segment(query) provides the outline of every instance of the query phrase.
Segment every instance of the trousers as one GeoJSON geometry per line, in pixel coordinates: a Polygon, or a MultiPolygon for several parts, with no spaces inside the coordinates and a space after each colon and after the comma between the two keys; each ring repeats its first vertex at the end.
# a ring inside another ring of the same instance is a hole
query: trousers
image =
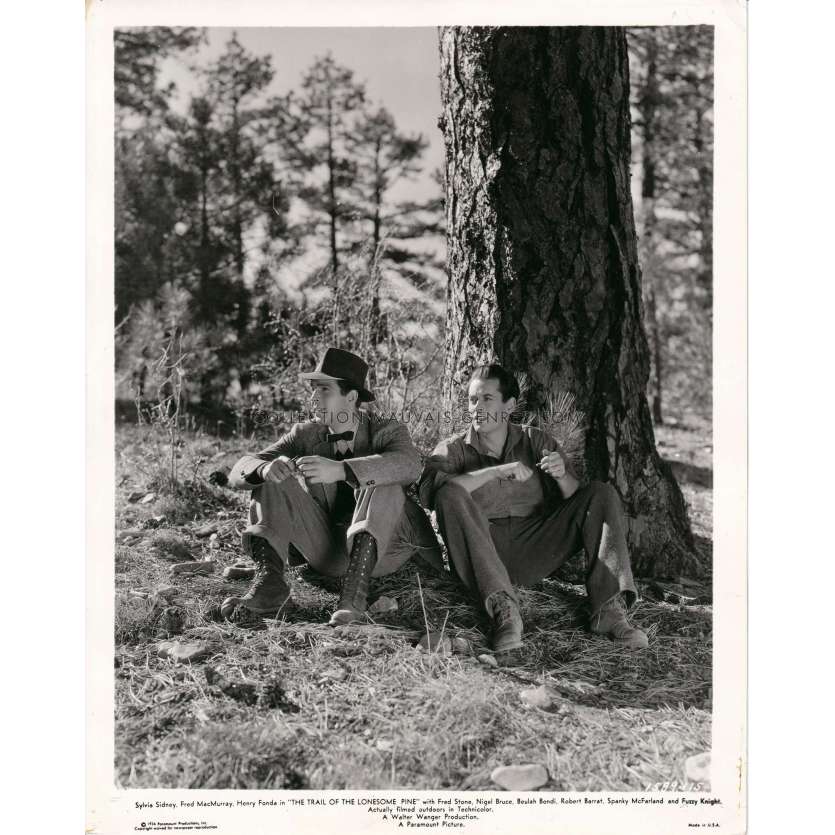
{"type": "Polygon", "coordinates": [[[458,484],[448,482],[439,488],[434,501],[438,525],[448,550],[451,564],[459,578],[484,601],[495,592],[504,591],[518,601],[513,585],[524,586],[532,585],[549,576],[568,558],[582,549],[585,555],[586,585],[592,616],[608,601],[622,592],[627,606],[631,606],[637,597],[625,535],[625,522],[619,495],[611,485],[593,481],[556,506],[538,515],[522,517],[488,518],[469,493],[458,484]]]}
{"type": "Polygon", "coordinates": [[[286,565],[301,564],[302,560],[323,575],[337,577],[346,574],[353,537],[362,530],[373,536],[377,544],[377,561],[372,576],[382,576],[398,570],[414,555],[421,555],[431,564],[441,564],[440,548],[427,516],[417,504],[407,498],[401,485],[385,485],[359,489],[355,494],[356,504],[348,520],[333,519],[293,476],[279,483],[267,481],[252,491],[249,512],[249,525],[242,534],[243,551],[251,556],[251,537],[262,537],[274,548],[286,565]],[[301,556],[301,560],[291,551],[291,546],[301,556]]]}

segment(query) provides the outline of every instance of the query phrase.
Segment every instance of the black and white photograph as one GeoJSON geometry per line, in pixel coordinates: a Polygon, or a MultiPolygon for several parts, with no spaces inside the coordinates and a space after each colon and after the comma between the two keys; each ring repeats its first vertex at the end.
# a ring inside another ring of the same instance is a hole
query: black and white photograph
{"type": "MultiPolygon", "coordinates": [[[[468,808],[481,796],[522,804],[634,804],[626,829],[660,805],[689,802],[701,822],[716,802],[714,604],[715,351],[714,242],[721,178],[714,184],[717,29],[709,22],[649,24],[636,17],[634,25],[240,25],[113,25],[111,125],[99,146],[112,155],[111,219],[112,274],[98,277],[111,300],[112,545],[100,562],[113,572],[111,719],[113,785],[118,796],[189,797],[187,790],[254,790],[253,798],[332,798],[331,792],[361,792],[377,810],[349,810],[361,826],[490,829],[491,817],[468,808]]],[[[166,809],[137,806],[132,825],[164,830],[166,809]]],[[[723,786],[737,763],[722,762],[723,786]]],[[[674,830],[687,832],[683,808],[674,830]]]]}
{"type": "Polygon", "coordinates": [[[707,26],[662,27],[477,27],[345,29],[126,28],[115,31],[115,332],[117,365],[116,768],[125,787],[646,790],[655,784],[709,790],[711,692],[713,31],[707,26]]]}

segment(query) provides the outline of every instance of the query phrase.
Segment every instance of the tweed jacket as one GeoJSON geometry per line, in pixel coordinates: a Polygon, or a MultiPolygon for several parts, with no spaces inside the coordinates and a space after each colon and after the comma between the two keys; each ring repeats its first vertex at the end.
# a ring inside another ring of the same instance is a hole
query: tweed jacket
{"type": "MultiPolygon", "coordinates": [[[[419,453],[412,442],[407,427],[398,421],[360,410],[357,421],[351,425],[355,431],[353,457],[344,461],[356,481],[355,490],[398,484],[405,486],[416,481],[421,471],[421,461],[419,453]]],[[[280,457],[293,458],[310,455],[335,458],[335,446],[325,439],[330,429],[321,423],[309,421],[295,424],[272,445],[256,453],[243,456],[234,466],[229,476],[230,487],[250,491],[259,485],[253,476],[262,464],[280,457]]],[[[308,484],[307,488],[311,496],[326,510],[334,509],[338,483],[326,484],[308,484]]]]}

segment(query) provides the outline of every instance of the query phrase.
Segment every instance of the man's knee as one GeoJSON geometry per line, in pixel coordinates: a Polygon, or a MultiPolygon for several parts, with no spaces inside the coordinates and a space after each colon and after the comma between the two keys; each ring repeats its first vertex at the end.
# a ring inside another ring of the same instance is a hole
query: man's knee
{"type": "Polygon", "coordinates": [[[466,503],[470,498],[470,494],[460,485],[453,482],[446,482],[438,488],[435,494],[434,501],[436,510],[444,511],[453,508],[457,508],[466,503]]]}
{"type": "Polygon", "coordinates": [[[621,508],[621,503],[620,496],[612,484],[600,481],[593,481],[589,483],[594,499],[603,503],[621,508]]]}
{"type": "Polygon", "coordinates": [[[290,476],[279,482],[269,480],[253,488],[251,495],[252,501],[262,501],[271,497],[291,493],[299,486],[295,478],[290,476]]]}
{"type": "Polygon", "coordinates": [[[390,484],[386,485],[377,485],[369,487],[360,487],[359,490],[360,494],[367,493],[380,496],[389,494],[394,495],[405,495],[406,491],[403,485],[399,484],[390,484]]]}
{"type": "Polygon", "coordinates": [[[270,481],[256,487],[251,493],[249,505],[250,509],[250,515],[274,525],[293,518],[296,514],[292,508],[297,507],[301,513],[300,499],[302,498],[285,483],[296,480],[291,478],[279,483],[270,481]]]}

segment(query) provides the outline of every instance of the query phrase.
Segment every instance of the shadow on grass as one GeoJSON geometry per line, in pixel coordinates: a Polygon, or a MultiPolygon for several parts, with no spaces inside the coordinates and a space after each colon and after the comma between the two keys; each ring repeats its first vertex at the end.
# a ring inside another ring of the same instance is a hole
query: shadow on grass
{"type": "Polygon", "coordinates": [[[711,468],[703,467],[686,462],[670,459],[663,459],[671,468],[674,476],[679,483],[688,483],[697,486],[707,488],[712,488],[713,484],[713,472],[711,468]]]}
{"type": "MultiPolygon", "coordinates": [[[[152,461],[145,476],[136,469],[150,454],[137,442],[121,464],[131,464],[118,491],[119,528],[160,527],[182,539],[194,557],[211,557],[218,562],[214,576],[170,575],[176,540],[148,532],[120,543],[115,555],[118,594],[116,670],[116,777],[127,787],[373,789],[403,788],[474,790],[495,789],[489,777],[494,766],[520,761],[543,762],[550,773],[549,791],[643,790],[649,783],[675,776],[684,780],[683,758],[710,749],[711,614],[708,607],[641,600],[630,617],[650,635],[649,650],[630,655],[587,631],[581,564],[566,564],[558,575],[520,593],[525,627],[525,647],[511,666],[487,667],[474,657],[489,650],[491,626],[479,602],[454,579],[413,561],[395,574],[372,582],[371,601],[383,594],[396,600],[399,608],[365,626],[331,629],[326,624],[337,600],[339,581],[319,576],[307,568],[291,571],[295,607],[250,629],[206,617],[206,611],[230,594],[243,594],[249,582],[223,580],[216,573],[240,557],[238,537],[231,520],[244,518],[245,496],[209,487],[186,496],[161,493],[149,506],[127,502],[130,491],[151,485],[152,461]],[[157,643],[175,632],[180,640],[206,642],[212,651],[205,660],[181,664],[157,654],[157,643]],[[467,641],[467,650],[450,656],[420,652],[414,646],[427,627],[467,641]],[[271,707],[239,698],[277,680],[287,701],[271,707]],[[547,709],[526,707],[520,694],[542,685],[554,699],[547,709]],[[215,519],[223,521],[217,547],[195,534],[198,526],[215,519]],[[169,604],[152,606],[151,594],[172,585],[178,593],[169,604]],[[225,688],[208,680],[210,667],[230,683],[225,688]]],[[[193,449],[207,459],[203,470],[219,467],[214,451],[193,449]]]]}
{"type": "MultiPolygon", "coordinates": [[[[504,660],[493,674],[554,687],[563,698],[581,705],[603,707],[654,708],[669,706],[709,708],[711,694],[712,616],[705,606],[678,606],[642,599],[630,614],[630,619],[650,635],[650,647],[644,652],[632,652],[588,631],[587,600],[583,586],[549,578],[532,588],[518,590],[525,627],[525,647],[504,660]]],[[[467,639],[474,654],[490,653],[490,622],[479,602],[449,575],[442,575],[416,563],[372,583],[372,599],[384,595],[398,600],[398,612],[375,618],[376,624],[410,630],[416,637],[428,629],[467,639]]]]}
{"type": "Polygon", "coordinates": [[[697,550],[701,556],[703,563],[711,573],[712,571],[713,542],[711,538],[697,534],[694,534],[694,539],[697,550]]]}

